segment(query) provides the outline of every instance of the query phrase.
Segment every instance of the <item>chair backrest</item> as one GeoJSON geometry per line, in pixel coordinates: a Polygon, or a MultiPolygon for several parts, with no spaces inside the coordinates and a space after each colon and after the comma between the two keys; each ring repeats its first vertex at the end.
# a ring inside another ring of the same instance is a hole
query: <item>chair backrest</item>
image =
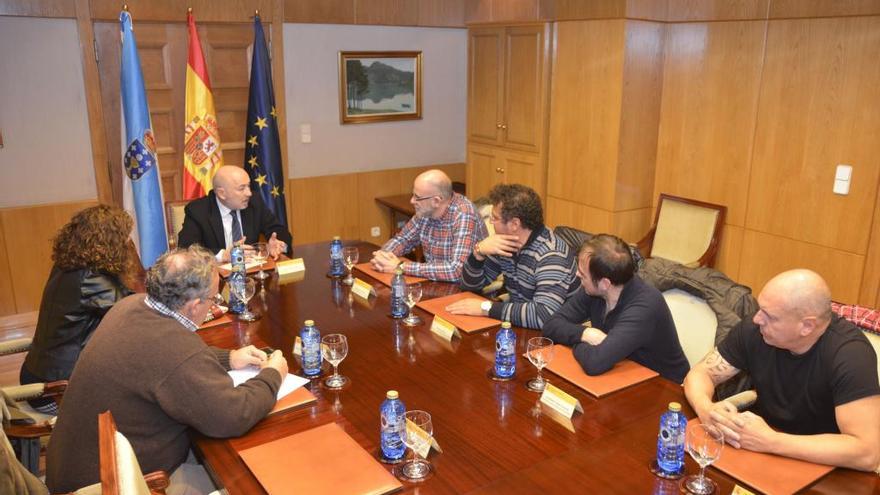
{"type": "Polygon", "coordinates": [[[169,246],[173,248],[177,246],[177,241],[178,235],[183,225],[185,214],[184,209],[191,200],[183,200],[179,201],[165,201],[166,215],[166,223],[169,241],[169,246]]]}
{"type": "Polygon", "coordinates": [[[713,349],[718,320],[715,313],[705,300],[679,289],[670,289],[662,293],[672,314],[679,340],[691,368],[713,349]]]}
{"type": "Polygon", "coordinates": [[[111,411],[106,411],[98,416],[99,448],[101,486],[103,495],[150,495],[151,491],[146,482],[132,447],[124,435],[118,432],[111,411]]]}
{"type": "Polygon", "coordinates": [[[648,256],[665,258],[689,266],[713,266],[720,238],[726,210],[725,206],[677,197],[665,194],[660,194],[655,223],[653,239],[648,256]]]}
{"type": "Polygon", "coordinates": [[[863,329],[864,334],[868,339],[874,349],[875,353],[877,356],[878,379],[880,379],[880,335],[863,329]]]}
{"type": "Polygon", "coordinates": [[[494,226],[491,220],[493,208],[493,204],[487,204],[478,208],[477,212],[480,217],[483,221],[486,227],[488,235],[494,235],[495,233],[494,226]]]}

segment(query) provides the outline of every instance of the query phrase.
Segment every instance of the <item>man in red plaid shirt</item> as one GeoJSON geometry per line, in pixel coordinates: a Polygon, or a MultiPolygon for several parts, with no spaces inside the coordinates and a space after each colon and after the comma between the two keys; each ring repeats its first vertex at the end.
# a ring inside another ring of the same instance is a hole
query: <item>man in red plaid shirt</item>
{"type": "Polygon", "coordinates": [[[392,272],[401,263],[405,274],[441,281],[456,282],[460,281],[463,265],[476,243],[486,237],[486,228],[469,199],[452,191],[452,182],[446,174],[439,170],[430,170],[419,175],[414,182],[411,202],[415,210],[415,215],[398,234],[392,238],[379,250],[374,252],[371,262],[374,269],[381,272],[392,272]],[[422,248],[426,260],[422,263],[404,260],[399,257],[411,252],[419,244],[422,248]]]}

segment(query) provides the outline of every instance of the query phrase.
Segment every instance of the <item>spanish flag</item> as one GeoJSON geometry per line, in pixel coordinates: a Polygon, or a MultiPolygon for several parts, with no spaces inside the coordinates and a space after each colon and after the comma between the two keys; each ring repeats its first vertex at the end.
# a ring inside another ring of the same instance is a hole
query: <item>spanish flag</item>
{"type": "Polygon", "coordinates": [[[187,16],[189,39],[188,61],[186,75],[186,93],[185,114],[186,120],[184,150],[183,199],[194,199],[205,196],[212,188],[212,179],[215,172],[223,163],[219,133],[210,82],[198,34],[192,12],[188,11],[187,16]]]}

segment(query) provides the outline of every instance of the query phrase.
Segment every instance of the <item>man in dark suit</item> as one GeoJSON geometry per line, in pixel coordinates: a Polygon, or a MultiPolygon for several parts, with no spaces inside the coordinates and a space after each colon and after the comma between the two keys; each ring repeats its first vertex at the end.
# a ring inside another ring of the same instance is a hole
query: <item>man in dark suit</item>
{"type": "Polygon", "coordinates": [[[199,244],[215,254],[219,261],[229,261],[229,251],[235,243],[256,242],[260,234],[266,237],[269,254],[274,260],[281,254],[286,254],[293,238],[288,230],[264,204],[259,195],[252,196],[249,175],[242,169],[235,166],[222,166],[216,173],[213,179],[213,190],[205,197],[192,201],[186,206],[184,222],[178,237],[178,247],[187,247],[193,244],[199,244]]]}

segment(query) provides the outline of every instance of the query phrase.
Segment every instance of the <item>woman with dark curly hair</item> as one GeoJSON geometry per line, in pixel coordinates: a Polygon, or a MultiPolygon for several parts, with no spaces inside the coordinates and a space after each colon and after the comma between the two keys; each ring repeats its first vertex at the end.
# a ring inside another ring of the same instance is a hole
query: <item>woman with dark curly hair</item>
{"type": "MultiPolygon", "coordinates": [[[[54,264],[43,292],[37,326],[33,342],[20,371],[20,382],[24,384],[68,379],[81,351],[107,311],[119,300],[132,293],[120,279],[133,263],[128,241],[133,225],[131,217],[121,209],[105,205],[98,205],[78,212],[58,233],[53,242],[52,257],[54,264]]],[[[57,414],[57,404],[51,399],[37,399],[29,402],[38,410],[48,414],[57,414]]]]}

